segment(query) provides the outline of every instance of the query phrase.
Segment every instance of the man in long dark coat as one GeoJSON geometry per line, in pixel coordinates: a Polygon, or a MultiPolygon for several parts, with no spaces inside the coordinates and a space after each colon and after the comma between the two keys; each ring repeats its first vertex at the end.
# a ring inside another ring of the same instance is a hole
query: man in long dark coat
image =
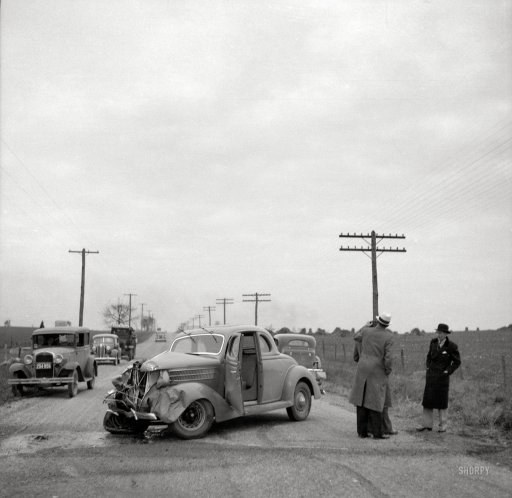
{"type": "Polygon", "coordinates": [[[391,347],[392,343],[392,333],[385,329],[389,326],[391,315],[383,313],[376,317],[376,322],[370,322],[357,333],[354,339],[361,344],[355,380],[349,399],[350,403],[356,406],[357,412],[357,430],[359,437],[367,438],[370,426],[375,439],[387,439],[389,436],[383,434],[382,427],[382,414],[386,399],[386,393],[388,386],[388,377],[392,369],[391,347]]]}
{"type": "Polygon", "coordinates": [[[457,344],[447,338],[450,333],[449,326],[441,322],[436,329],[437,337],[431,341],[426,361],[426,381],[422,403],[423,407],[423,425],[417,429],[419,431],[432,430],[434,421],[433,410],[436,409],[439,411],[439,432],[446,432],[447,424],[447,415],[449,388],[449,376],[460,366],[461,362],[457,344]]]}

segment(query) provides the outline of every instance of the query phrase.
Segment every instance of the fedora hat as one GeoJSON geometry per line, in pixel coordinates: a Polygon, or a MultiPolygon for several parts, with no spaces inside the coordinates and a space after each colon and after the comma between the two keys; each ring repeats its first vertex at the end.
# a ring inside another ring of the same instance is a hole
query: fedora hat
{"type": "Polygon", "coordinates": [[[451,332],[448,325],[443,323],[439,323],[437,327],[436,332],[443,332],[447,334],[450,334],[451,332]]]}
{"type": "Polygon", "coordinates": [[[381,313],[380,315],[376,316],[377,321],[382,325],[384,326],[388,326],[390,323],[391,319],[391,315],[388,313],[381,313]]]}

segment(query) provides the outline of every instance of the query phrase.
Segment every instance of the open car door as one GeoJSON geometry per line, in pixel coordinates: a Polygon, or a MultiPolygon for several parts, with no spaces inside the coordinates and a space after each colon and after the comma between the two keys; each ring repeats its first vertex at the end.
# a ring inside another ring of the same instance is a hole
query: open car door
{"type": "Polygon", "coordinates": [[[240,336],[238,335],[231,338],[231,340],[226,350],[225,369],[225,395],[226,399],[231,406],[240,416],[244,416],[244,409],[241,385],[241,365],[239,357],[240,347],[240,336]]]}

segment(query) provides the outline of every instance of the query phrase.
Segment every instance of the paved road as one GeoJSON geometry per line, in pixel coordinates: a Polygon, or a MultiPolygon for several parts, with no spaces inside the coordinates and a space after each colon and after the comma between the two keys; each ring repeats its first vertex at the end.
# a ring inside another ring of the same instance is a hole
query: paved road
{"type": "MultiPolygon", "coordinates": [[[[37,496],[41,497],[96,496],[258,497],[319,496],[381,497],[416,496],[511,497],[512,473],[509,469],[467,454],[467,448],[456,444],[449,434],[418,435],[412,430],[402,430],[399,435],[387,441],[359,440],[355,433],[355,415],[342,398],[327,393],[320,402],[315,400],[309,419],[299,423],[290,422],[284,410],[258,416],[243,418],[216,425],[205,439],[194,441],[183,441],[155,430],[143,437],[113,436],[103,430],[102,423],[105,407],[101,401],[111,385],[111,379],[127,365],[124,360],[120,366],[101,366],[95,388],[89,392],[83,384],[77,397],[69,399],[66,389],[36,393],[0,407],[0,496],[37,496]]],[[[150,341],[138,345],[139,356],[148,358],[168,347],[168,343],[150,341]]]]}

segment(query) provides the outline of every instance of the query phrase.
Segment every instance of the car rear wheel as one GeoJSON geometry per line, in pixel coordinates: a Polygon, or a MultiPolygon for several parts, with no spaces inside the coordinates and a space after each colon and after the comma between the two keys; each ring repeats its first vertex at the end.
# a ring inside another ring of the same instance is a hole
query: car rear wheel
{"type": "Polygon", "coordinates": [[[294,395],[294,403],[292,406],[287,408],[287,413],[290,419],[296,421],[300,421],[304,420],[308,417],[311,407],[311,392],[307,384],[303,382],[298,382],[295,388],[294,395]]]}
{"type": "Polygon", "coordinates": [[[126,417],[122,413],[115,414],[111,412],[106,412],[104,417],[103,424],[105,430],[112,434],[139,434],[144,432],[150,424],[147,422],[126,417]]]}
{"type": "Polygon", "coordinates": [[[78,374],[76,370],[74,370],[73,375],[73,380],[72,382],[68,384],[68,394],[70,398],[75,397],[78,393],[78,374]]]}
{"type": "Polygon", "coordinates": [[[195,439],[203,437],[210,429],[214,420],[214,410],[212,405],[207,399],[200,399],[191,403],[171,427],[175,434],[182,439],[195,439]]]}

